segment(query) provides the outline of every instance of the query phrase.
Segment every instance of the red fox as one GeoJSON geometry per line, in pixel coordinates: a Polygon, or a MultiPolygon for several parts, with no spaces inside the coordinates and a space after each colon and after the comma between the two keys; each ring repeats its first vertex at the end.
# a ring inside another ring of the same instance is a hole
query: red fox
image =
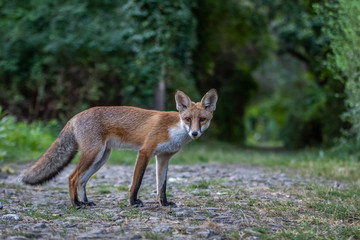
{"type": "Polygon", "coordinates": [[[75,169],[69,177],[69,193],[72,206],[81,208],[96,205],[92,202],[89,202],[86,193],[86,185],[90,177],[100,169],[107,160],[113,147],[138,151],[132,181],[129,192],[131,205],[143,206],[143,202],[136,197],[142,181],[144,173],[150,159],[154,156],[156,157],[156,168],[157,200],[161,206],[176,205],[167,201],[166,192],[167,173],[169,159],[180,150],[182,146],[192,140],[200,137],[209,126],[215,109],[218,97],[215,89],[212,89],[205,94],[200,102],[194,103],[183,91],[177,91],[175,96],[177,112],[172,111],[168,112],[142,109],[134,107],[121,106],[107,107],[94,107],[79,113],[69,120],[57,138],[42,156],[29,168],[23,172],[21,178],[24,183],[32,185],[41,184],[53,178],[68,165],[76,153],[78,148],[81,152],[79,160],[75,169]]]}

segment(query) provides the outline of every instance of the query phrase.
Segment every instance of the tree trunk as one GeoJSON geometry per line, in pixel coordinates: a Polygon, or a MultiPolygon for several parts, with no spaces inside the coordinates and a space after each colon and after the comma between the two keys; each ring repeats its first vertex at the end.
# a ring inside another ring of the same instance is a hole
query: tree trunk
{"type": "Polygon", "coordinates": [[[157,87],[156,86],[154,97],[154,109],[157,110],[164,111],[165,109],[165,100],[166,82],[165,84],[166,68],[164,62],[161,66],[161,71],[160,76],[157,87]]]}

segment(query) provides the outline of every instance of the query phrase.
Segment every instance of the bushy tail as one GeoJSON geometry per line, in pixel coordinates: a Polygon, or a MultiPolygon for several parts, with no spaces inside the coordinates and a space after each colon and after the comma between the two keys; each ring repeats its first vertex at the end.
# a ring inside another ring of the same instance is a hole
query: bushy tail
{"type": "Polygon", "coordinates": [[[31,167],[27,169],[23,172],[21,177],[22,181],[26,184],[32,185],[36,185],[41,184],[55,177],[59,173],[68,165],[75,155],[78,147],[75,138],[74,134],[70,130],[66,128],[60,133],[58,137],[46,151],[31,167]]]}

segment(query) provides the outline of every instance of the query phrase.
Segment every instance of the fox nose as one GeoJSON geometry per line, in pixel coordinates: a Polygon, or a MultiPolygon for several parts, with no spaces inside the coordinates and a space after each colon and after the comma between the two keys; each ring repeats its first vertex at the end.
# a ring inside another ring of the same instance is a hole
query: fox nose
{"type": "Polygon", "coordinates": [[[196,131],[194,132],[192,132],[192,136],[196,137],[197,135],[198,137],[198,132],[196,131]]]}

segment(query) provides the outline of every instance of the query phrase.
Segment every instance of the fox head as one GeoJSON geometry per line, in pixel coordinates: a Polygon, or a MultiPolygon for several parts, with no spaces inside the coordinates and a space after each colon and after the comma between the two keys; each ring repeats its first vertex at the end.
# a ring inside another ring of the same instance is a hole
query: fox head
{"type": "Polygon", "coordinates": [[[218,98],[217,93],[215,89],[212,89],[206,93],[203,97],[201,101],[196,103],[192,102],[188,96],[183,92],[178,90],[175,95],[176,105],[177,110],[179,111],[181,122],[188,134],[192,139],[196,139],[200,137],[203,133],[209,126],[214,112],[216,108],[216,103],[218,98]]]}

